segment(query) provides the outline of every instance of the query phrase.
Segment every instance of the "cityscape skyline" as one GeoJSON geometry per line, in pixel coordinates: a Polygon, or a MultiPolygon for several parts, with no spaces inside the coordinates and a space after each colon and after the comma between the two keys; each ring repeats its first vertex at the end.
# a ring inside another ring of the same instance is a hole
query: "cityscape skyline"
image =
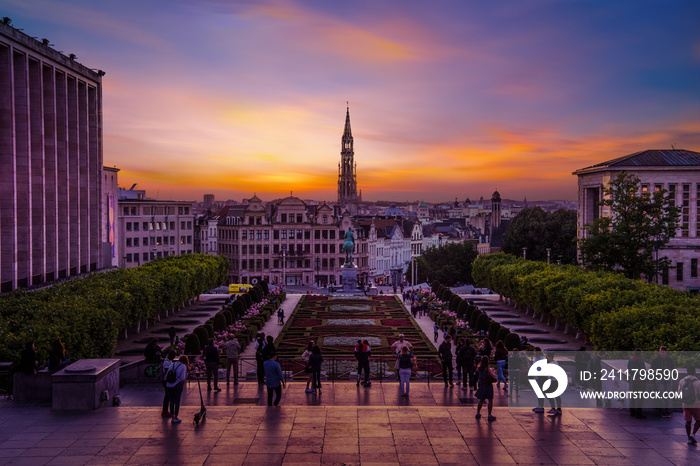
{"type": "Polygon", "coordinates": [[[476,3],[447,3],[435,9],[417,2],[403,2],[401,8],[364,2],[337,4],[309,1],[277,1],[252,4],[221,2],[136,2],[36,1],[31,3],[9,0],[1,13],[30,36],[47,37],[55,50],[76,54],[78,63],[104,70],[104,165],[120,167],[120,181],[126,188],[134,183],[163,199],[200,199],[204,193],[214,193],[217,199],[243,199],[255,192],[273,198],[293,194],[303,198],[334,199],[346,100],[350,101],[359,188],[367,201],[421,199],[431,202],[488,195],[497,188],[507,198],[575,200],[577,186],[573,170],[646,149],[696,148],[700,147],[700,40],[692,25],[700,6],[686,2],[670,4],[520,2],[487,7],[476,3]]]}

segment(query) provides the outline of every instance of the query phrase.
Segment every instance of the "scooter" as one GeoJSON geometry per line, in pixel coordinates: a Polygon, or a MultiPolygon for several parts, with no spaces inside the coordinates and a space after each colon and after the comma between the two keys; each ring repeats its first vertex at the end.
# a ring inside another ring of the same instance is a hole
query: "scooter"
{"type": "Polygon", "coordinates": [[[206,414],[206,408],[203,401],[203,398],[201,388],[200,379],[199,377],[197,378],[200,397],[201,407],[200,411],[194,415],[194,423],[195,427],[205,420],[206,414]]]}

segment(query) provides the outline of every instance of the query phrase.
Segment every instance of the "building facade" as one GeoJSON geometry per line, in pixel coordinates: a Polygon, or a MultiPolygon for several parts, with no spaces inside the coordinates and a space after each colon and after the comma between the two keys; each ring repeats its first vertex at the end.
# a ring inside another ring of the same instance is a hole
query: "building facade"
{"type": "Polygon", "coordinates": [[[0,22],[0,155],[0,291],[36,286],[110,266],[106,251],[109,247],[103,243],[101,201],[103,152],[102,139],[102,71],[95,72],[77,62],[74,55],[66,56],[52,49],[48,40],[39,41],[12,27],[10,19],[0,22]]]}
{"type": "Polygon", "coordinates": [[[577,229],[579,238],[584,238],[587,233],[584,226],[593,222],[597,217],[610,216],[610,208],[599,204],[604,198],[604,191],[620,172],[626,171],[640,178],[640,190],[650,192],[665,189],[668,195],[681,210],[679,227],[674,238],[662,249],[658,251],[659,257],[667,257],[672,263],[673,269],[660,271],[655,279],[660,283],[679,289],[700,290],[700,278],[698,274],[698,259],[700,259],[700,153],[686,150],[646,150],[601,163],[572,172],[578,179],[578,212],[577,229]]]}
{"type": "Polygon", "coordinates": [[[194,249],[193,233],[194,229],[194,219],[191,202],[163,201],[147,199],[144,192],[131,189],[123,191],[118,203],[118,212],[119,264],[120,268],[130,268],[139,266],[156,258],[193,253],[194,249]]]}

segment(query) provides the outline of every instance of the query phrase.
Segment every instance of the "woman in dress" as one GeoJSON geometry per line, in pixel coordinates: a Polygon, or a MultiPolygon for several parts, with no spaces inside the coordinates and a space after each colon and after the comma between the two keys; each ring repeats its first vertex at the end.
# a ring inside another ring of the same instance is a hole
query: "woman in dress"
{"type": "Polygon", "coordinates": [[[493,401],[493,383],[496,379],[496,378],[489,366],[489,360],[487,356],[482,356],[481,361],[477,369],[478,381],[478,388],[475,396],[479,399],[479,401],[475,418],[480,420],[481,416],[480,412],[485,400],[488,402],[488,420],[492,421],[496,420],[496,417],[492,415],[493,401]]]}

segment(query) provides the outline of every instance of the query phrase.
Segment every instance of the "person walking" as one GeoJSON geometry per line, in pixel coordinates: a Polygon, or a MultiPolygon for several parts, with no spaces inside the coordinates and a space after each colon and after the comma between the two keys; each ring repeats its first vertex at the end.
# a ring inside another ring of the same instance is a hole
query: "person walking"
{"type": "Polygon", "coordinates": [[[169,405],[172,418],[171,422],[174,424],[180,423],[181,421],[178,416],[180,407],[182,393],[184,388],[184,384],[187,377],[187,373],[190,368],[188,357],[183,354],[176,363],[175,361],[169,371],[175,371],[174,381],[166,382],[166,388],[169,392],[169,405]]]}
{"type": "Polygon", "coordinates": [[[477,419],[481,418],[480,412],[485,401],[487,401],[488,421],[495,421],[496,417],[492,415],[493,403],[493,397],[494,393],[493,388],[493,383],[497,380],[493,372],[489,366],[489,360],[487,356],[482,356],[481,360],[477,368],[478,384],[476,396],[479,400],[475,417],[477,419]]]}
{"type": "Polygon", "coordinates": [[[449,387],[454,387],[453,380],[453,366],[452,362],[453,356],[451,346],[451,338],[448,334],[447,336],[441,344],[438,350],[442,365],[443,373],[443,378],[445,385],[447,389],[449,381],[449,387]]]}
{"type": "Polygon", "coordinates": [[[264,333],[261,332],[256,335],[255,345],[256,369],[256,374],[259,386],[260,385],[264,384],[264,365],[263,351],[266,343],[264,333]]]}
{"type": "Polygon", "coordinates": [[[314,341],[309,341],[307,348],[301,356],[305,366],[304,371],[308,376],[307,378],[306,385],[305,393],[313,393],[313,389],[309,387],[312,385],[313,378],[312,369],[310,363],[310,357],[312,353],[313,348],[315,344],[314,341]]]}
{"type": "Polygon", "coordinates": [[[415,358],[409,351],[407,347],[403,347],[398,362],[399,367],[398,371],[400,383],[400,396],[409,397],[410,387],[410,379],[413,368],[415,364],[415,358]]]}
{"type": "Polygon", "coordinates": [[[173,366],[177,354],[175,350],[170,350],[167,356],[162,365],[162,384],[164,391],[164,395],[162,407],[162,411],[161,416],[164,418],[168,418],[173,417],[169,410],[170,404],[170,392],[167,387],[167,382],[166,378],[167,374],[173,366]]]}
{"type": "Polygon", "coordinates": [[[281,390],[285,387],[285,383],[280,365],[277,361],[277,355],[275,352],[269,359],[264,362],[265,378],[265,382],[267,389],[267,402],[268,406],[278,406],[281,399],[281,390]],[[274,398],[274,403],[273,400],[273,395],[277,395],[274,398]]]}
{"type": "Polygon", "coordinates": [[[494,353],[494,358],[496,362],[497,372],[498,375],[497,388],[500,388],[500,384],[502,381],[504,385],[503,390],[507,390],[508,384],[504,373],[508,358],[508,351],[505,347],[503,341],[499,340],[496,345],[494,353]]]}
{"type": "MultiPolygon", "coordinates": [[[[672,358],[668,354],[667,348],[664,346],[660,346],[659,353],[651,362],[651,369],[656,373],[670,373],[676,366],[672,358]]],[[[657,389],[663,392],[667,392],[671,390],[671,382],[670,378],[662,378],[656,381],[657,389]]],[[[663,406],[661,410],[661,416],[664,418],[671,418],[670,401],[667,397],[662,399],[663,406]]]]}
{"type": "Polygon", "coordinates": [[[462,374],[462,379],[457,381],[462,384],[462,390],[474,389],[476,385],[476,379],[474,376],[474,360],[476,356],[476,351],[470,344],[469,340],[465,340],[465,344],[461,348],[457,354],[456,361],[457,365],[461,366],[462,374]]]}
{"type": "Polygon", "coordinates": [[[265,345],[262,351],[263,362],[269,359],[276,354],[276,349],[274,345],[274,337],[271,335],[267,335],[265,345]]]}
{"type": "Polygon", "coordinates": [[[685,423],[685,427],[688,438],[687,443],[691,445],[696,445],[697,443],[695,436],[700,428],[700,382],[696,375],[696,367],[691,365],[687,369],[687,376],[680,380],[678,390],[682,397],[682,402],[683,416],[685,423]],[[691,433],[691,427],[693,419],[696,421],[694,427],[691,433]]]}
{"type": "Polygon", "coordinates": [[[437,324],[438,323],[434,323],[433,332],[434,330],[434,342],[436,343],[438,342],[439,332],[439,328],[437,324]]]}
{"type": "Polygon", "coordinates": [[[218,392],[222,390],[218,387],[218,375],[219,359],[220,359],[218,350],[214,344],[214,339],[210,338],[207,345],[203,351],[205,365],[206,369],[207,388],[208,392],[212,390],[211,380],[213,374],[214,384],[214,390],[218,392]]]}
{"type": "Polygon", "coordinates": [[[320,347],[316,345],[313,346],[311,355],[309,358],[309,363],[311,367],[312,373],[312,386],[314,394],[321,394],[321,370],[323,359],[321,352],[320,347]]]}
{"type": "MultiPolygon", "coordinates": [[[[560,395],[554,399],[548,397],[551,408],[548,412],[548,414],[553,415],[562,415],[562,399],[560,395]]],[[[554,360],[555,353],[552,351],[547,351],[546,357],[547,364],[559,365],[554,360]]]]}
{"type": "MultiPolygon", "coordinates": [[[[534,359],[533,364],[545,358],[542,353],[542,352],[540,347],[534,347],[534,359]]],[[[533,408],[533,412],[538,413],[544,413],[544,399],[538,397],[537,402],[537,407],[533,408]]],[[[541,388],[548,377],[535,377],[537,383],[541,388]]]]}
{"type": "Polygon", "coordinates": [[[234,385],[239,385],[238,378],[239,374],[238,367],[238,359],[241,348],[240,344],[235,336],[231,336],[229,340],[226,342],[225,347],[227,359],[226,366],[227,371],[226,376],[226,384],[229,385],[230,383],[230,378],[231,370],[233,370],[234,381],[234,385]]]}

